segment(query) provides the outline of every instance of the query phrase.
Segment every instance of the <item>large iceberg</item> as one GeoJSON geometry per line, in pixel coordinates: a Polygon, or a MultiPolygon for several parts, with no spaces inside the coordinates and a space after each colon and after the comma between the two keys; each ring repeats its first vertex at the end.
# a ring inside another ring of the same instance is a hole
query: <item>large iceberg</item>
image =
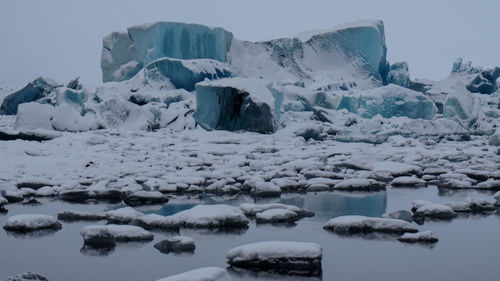
{"type": "Polygon", "coordinates": [[[202,25],[170,22],[157,22],[152,24],[139,25],[128,28],[126,32],[114,32],[103,39],[103,44],[101,60],[102,76],[104,82],[111,81],[123,81],[131,78],[143,68],[147,64],[157,59],[165,57],[184,59],[214,59],[222,62],[226,61],[228,51],[230,47],[233,34],[221,28],[213,28],[202,25]]]}
{"type": "Polygon", "coordinates": [[[277,129],[283,97],[281,93],[270,88],[269,82],[260,79],[238,78],[227,78],[221,80],[201,82],[196,85],[197,107],[194,117],[201,126],[206,129],[220,129],[232,131],[245,130],[263,133],[272,133],[277,129]]]}
{"type": "Polygon", "coordinates": [[[418,92],[398,86],[394,84],[391,84],[386,86],[360,92],[356,94],[344,95],[337,109],[345,109],[366,118],[370,118],[378,114],[386,118],[390,118],[396,116],[406,116],[413,119],[433,119],[434,114],[438,111],[434,104],[429,98],[418,92]]]}
{"type": "Polygon", "coordinates": [[[18,111],[18,106],[23,103],[33,102],[41,99],[45,97],[59,86],[55,81],[46,78],[40,77],[30,83],[20,90],[13,93],[5,97],[0,107],[0,114],[15,115],[18,111]]]}

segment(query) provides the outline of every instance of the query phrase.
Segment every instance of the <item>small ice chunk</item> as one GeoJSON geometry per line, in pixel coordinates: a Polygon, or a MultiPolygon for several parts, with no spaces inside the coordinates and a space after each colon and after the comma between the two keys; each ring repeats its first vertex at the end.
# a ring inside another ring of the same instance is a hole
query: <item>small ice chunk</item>
{"type": "Polygon", "coordinates": [[[137,225],[149,230],[156,229],[177,229],[179,225],[175,223],[164,216],[156,214],[148,214],[146,215],[140,216],[140,217],[132,221],[133,224],[137,224],[137,225]]]}
{"type": "Polygon", "coordinates": [[[168,202],[169,199],[159,191],[138,191],[126,196],[128,197],[124,200],[126,204],[133,206],[143,205],[150,204],[160,204],[168,202]]]}
{"type": "Polygon", "coordinates": [[[335,184],[334,189],[343,190],[357,190],[376,191],[380,190],[385,189],[385,184],[379,182],[373,179],[359,178],[353,178],[351,179],[347,179],[335,184]]]}
{"type": "Polygon", "coordinates": [[[158,281],[230,281],[231,279],[229,275],[227,274],[226,270],[218,267],[204,267],[175,275],[157,280],[158,281]]]}
{"type": "Polygon", "coordinates": [[[461,212],[465,213],[472,212],[472,210],[469,203],[465,202],[446,202],[445,205],[448,206],[453,209],[453,211],[457,212],[461,212]]]}
{"type": "Polygon", "coordinates": [[[299,220],[299,218],[298,214],[292,211],[284,209],[272,209],[259,213],[256,214],[256,221],[259,223],[293,223],[298,220],[299,220]]]}
{"type": "Polygon", "coordinates": [[[383,217],[386,218],[397,219],[406,221],[411,223],[413,220],[412,215],[409,211],[405,210],[400,210],[398,211],[393,212],[386,214],[384,214],[383,217]]]}
{"type": "Polygon", "coordinates": [[[415,176],[403,176],[395,178],[394,178],[390,184],[394,187],[421,187],[426,186],[426,184],[425,180],[420,179],[415,176]]]}
{"type": "Polygon", "coordinates": [[[406,233],[397,239],[402,242],[413,243],[434,243],[438,242],[438,238],[434,235],[432,231],[421,231],[423,232],[411,233],[406,233]]]}
{"type": "Polygon", "coordinates": [[[120,224],[127,224],[136,219],[137,219],[145,214],[138,211],[137,211],[131,207],[125,207],[123,208],[122,208],[106,212],[107,217],[109,222],[120,224]]]}
{"type": "Polygon", "coordinates": [[[456,217],[457,215],[454,210],[450,207],[446,205],[441,204],[429,203],[431,204],[426,204],[418,208],[414,213],[414,217],[428,217],[438,219],[450,219],[456,217]]]}
{"type": "Polygon", "coordinates": [[[268,241],[249,244],[230,249],[227,255],[228,264],[235,267],[250,268],[273,271],[280,273],[287,274],[307,275],[316,276],[321,274],[322,247],[318,244],[314,243],[279,241],[268,241]]]}
{"type": "Polygon", "coordinates": [[[347,216],[341,216],[332,219],[325,224],[323,228],[341,234],[349,234],[361,232],[380,232],[391,233],[414,232],[419,231],[412,224],[404,220],[385,218],[376,218],[361,216],[349,215],[347,216]]]}
{"type": "Polygon", "coordinates": [[[467,197],[466,202],[470,207],[473,212],[489,212],[494,211],[496,210],[495,203],[496,202],[487,199],[473,198],[468,198],[467,197]]]}
{"type": "Polygon", "coordinates": [[[293,205],[289,205],[278,203],[259,204],[249,203],[243,203],[238,207],[244,212],[246,216],[255,216],[257,213],[266,211],[272,209],[284,209],[295,212],[296,213],[301,217],[307,217],[315,215],[313,214],[315,213],[309,211],[303,210],[298,207],[293,205]]]}
{"type": "Polygon", "coordinates": [[[37,190],[36,191],[35,195],[38,197],[47,197],[56,196],[58,192],[57,191],[54,187],[48,186],[44,186],[37,190]]]}
{"type": "Polygon", "coordinates": [[[15,215],[8,218],[6,223],[3,228],[8,231],[28,232],[33,231],[39,230],[48,229],[58,230],[62,228],[61,222],[60,224],[55,217],[49,215],[37,214],[21,214],[19,215],[15,215]]]}
{"type": "Polygon", "coordinates": [[[92,225],[83,227],[80,232],[84,239],[85,244],[96,247],[106,247],[113,246],[117,242],[144,241],[149,241],[153,240],[153,234],[146,230],[142,228],[137,226],[123,225],[118,225],[110,224],[108,225],[92,225]]]}
{"type": "Polygon", "coordinates": [[[216,205],[198,205],[192,208],[167,217],[169,222],[169,223],[179,225],[184,227],[203,228],[219,227],[246,228],[249,222],[240,208],[222,204],[216,205]]]}
{"type": "Polygon", "coordinates": [[[90,194],[88,190],[86,189],[71,189],[69,190],[65,190],[61,191],[58,195],[61,200],[73,202],[79,202],[84,201],[90,198],[90,194]]]}
{"type": "Polygon", "coordinates": [[[255,183],[255,184],[250,191],[250,192],[253,196],[262,197],[279,197],[281,194],[281,188],[271,182],[266,182],[260,181],[255,183]]]}
{"type": "Polygon", "coordinates": [[[17,274],[13,276],[7,277],[8,278],[1,280],[4,281],[49,281],[46,277],[39,273],[33,272],[27,272],[25,273],[17,274]]]}
{"type": "Polygon", "coordinates": [[[57,216],[59,220],[72,222],[70,221],[92,221],[103,220],[107,218],[107,215],[100,213],[94,213],[82,211],[76,211],[69,210],[65,211],[59,212],[57,216]]]}
{"type": "Polygon", "coordinates": [[[195,243],[194,239],[191,238],[186,236],[176,236],[165,240],[163,240],[155,244],[154,247],[163,253],[176,252],[191,252],[195,250],[195,243]]]}

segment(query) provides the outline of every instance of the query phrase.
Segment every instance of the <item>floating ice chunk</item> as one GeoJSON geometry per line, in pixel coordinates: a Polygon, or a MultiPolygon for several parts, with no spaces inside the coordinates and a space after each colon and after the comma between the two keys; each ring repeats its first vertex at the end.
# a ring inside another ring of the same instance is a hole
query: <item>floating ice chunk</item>
{"type": "Polygon", "coordinates": [[[43,98],[60,86],[55,82],[49,79],[39,77],[20,90],[11,94],[4,98],[2,103],[0,107],[0,114],[4,114],[11,115],[17,114],[18,106],[23,103],[34,102],[43,98]]]}
{"type": "Polygon", "coordinates": [[[128,28],[127,32],[115,32],[104,38],[101,59],[101,66],[103,73],[103,81],[121,81],[129,79],[135,75],[143,66],[159,58],[167,57],[181,59],[214,59],[222,62],[226,62],[226,57],[233,37],[231,33],[221,28],[213,28],[201,25],[169,22],[158,22],[151,24],[139,25],[128,28]]]}
{"type": "Polygon", "coordinates": [[[261,212],[260,212],[256,214],[256,221],[259,223],[293,223],[298,220],[299,220],[299,218],[298,214],[292,211],[285,209],[272,209],[261,212]]]}
{"type": "Polygon", "coordinates": [[[144,74],[147,79],[161,81],[168,79],[176,89],[184,89],[188,91],[195,91],[195,84],[206,79],[212,80],[215,79],[219,79],[231,76],[231,72],[229,66],[217,60],[205,59],[186,60],[170,58],[161,58],[150,63],[144,67],[144,74]]]}
{"type": "Polygon", "coordinates": [[[255,184],[251,189],[250,192],[253,196],[262,197],[278,197],[280,196],[282,191],[280,187],[271,182],[258,181],[255,184]]]}
{"type": "Polygon", "coordinates": [[[146,230],[142,228],[137,226],[123,225],[116,225],[111,224],[107,225],[94,225],[86,226],[81,229],[80,233],[83,237],[85,244],[95,247],[108,247],[113,246],[117,242],[146,241],[150,241],[154,239],[153,234],[146,230]]]}
{"type": "Polygon", "coordinates": [[[240,208],[222,204],[216,205],[198,205],[192,208],[167,217],[170,223],[185,227],[202,228],[215,228],[219,227],[224,228],[224,227],[233,228],[246,228],[249,222],[240,208]]]}
{"type": "Polygon", "coordinates": [[[206,129],[219,129],[232,131],[245,130],[263,133],[272,133],[277,129],[283,96],[280,92],[274,91],[269,89],[266,80],[241,78],[226,78],[221,80],[201,82],[196,84],[197,108],[194,117],[199,124],[206,129]]]}
{"type": "Polygon", "coordinates": [[[480,108],[480,104],[479,100],[472,95],[465,87],[465,85],[460,82],[456,82],[450,89],[446,98],[443,104],[443,113],[444,117],[453,119],[461,124],[467,128],[474,124],[477,120],[480,108]]]}
{"type": "Polygon", "coordinates": [[[390,212],[392,213],[384,214],[383,217],[386,218],[397,219],[406,221],[410,223],[413,221],[412,215],[409,211],[405,210],[399,210],[401,211],[390,212]]]}
{"type": "Polygon", "coordinates": [[[7,277],[8,278],[1,280],[4,281],[49,281],[46,277],[39,273],[33,272],[27,272],[25,273],[17,274],[13,276],[7,277]]]}
{"type": "Polygon", "coordinates": [[[383,189],[385,189],[385,184],[377,181],[373,179],[357,178],[353,178],[351,179],[347,179],[340,182],[334,185],[333,189],[344,190],[358,190],[377,191],[383,189]]]}
{"type": "Polygon", "coordinates": [[[495,207],[495,201],[487,200],[489,199],[471,198],[467,198],[465,202],[469,205],[472,212],[477,212],[477,213],[494,211],[498,208],[495,207]]]}
{"type": "Polygon", "coordinates": [[[499,191],[494,194],[494,198],[496,201],[495,205],[498,206],[500,206],[500,191],[499,191]]]}
{"type": "Polygon", "coordinates": [[[466,189],[471,188],[478,182],[464,174],[460,173],[456,173],[448,172],[449,173],[445,173],[438,176],[438,186],[441,188],[462,189],[466,189]]]}
{"type": "Polygon", "coordinates": [[[157,280],[158,281],[230,281],[231,279],[225,270],[221,268],[217,267],[204,267],[179,274],[157,280]]]}
{"type": "Polygon", "coordinates": [[[227,257],[228,262],[231,266],[271,271],[284,274],[291,274],[316,276],[321,274],[322,247],[318,244],[314,243],[275,241],[267,241],[243,245],[229,250],[227,257]]]}
{"type": "Polygon", "coordinates": [[[395,178],[391,181],[391,185],[394,187],[425,187],[426,185],[426,181],[418,178],[415,176],[403,176],[395,178]]]}
{"type": "Polygon", "coordinates": [[[79,188],[77,189],[63,190],[58,193],[58,195],[61,200],[73,202],[81,202],[90,199],[90,193],[87,189],[79,188]]]}
{"type": "Polygon", "coordinates": [[[387,83],[392,83],[400,86],[406,88],[410,88],[411,81],[410,78],[407,62],[396,62],[390,66],[390,68],[389,72],[387,76],[387,83]]]}
{"type": "Polygon", "coordinates": [[[450,207],[446,205],[440,204],[431,203],[429,204],[425,204],[416,209],[414,213],[414,217],[423,218],[427,217],[431,218],[440,219],[450,219],[456,217],[457,215],[454,210],[450,207]]]}
{"type": "Polygon", "coordinates": [[[72,222],[73,221],[94,221],[103,220],[107,218],[108,217],[104,214],[100,213],[94,213],[82,211],[75,211],[69,210],[67,211],[59,212],[57,216],[59,220],[72,222]]]}
{"type": "Polygon", "coordinates": [[[169,199],[159,191],[137,191],[127,196],[127,198],[123,201],[129,205],[134,206],[152,204],[160,204],[168,202],[169,199]]]}
{"type": "Polygon", "coordinates": [[[475,187],[475,188],[480,189],[487,189],[496,190],[500,190],[500,180],[494,179],[488,179],[488,180],[478,183],[475,187]]]}
{"type": "Polygon", "coordinates": [[[178,228],[178,224],[177,224],[171,220],[164,216],[156,214],[148,214],[146,215],[140,216],[132,221],[131,222],[131,223],[142,227],[149,230],[158,229],[176,229],[178,228]]]}
{"type": "Polygon", "coordinates": [[[405,116],[414,119],[423,119],[432,120],[437,109],[433,102],[427,97],[421,93],[392,84],[383,87],[367,90],[354,94],[348,94],[344,95],[337,109],[346,109],[351,112],[359,115],[365,118],[371,118],[378,114],[386,118],[398,116],[405,116]]]}
{"type": "Polygon", "coordinates": [[[438,242],[438,238],[434,235],[432,231],[421,231],[423,232],[413,233],[406,233],[397,239],[402,242],[415,243],[434,243],[438,242]]]}
{"type": "Polygon", "coordinates": [[[47,215],[37,214],[22,214],[20,215],[15,215],[8,218],[6,223],[3,228],[8,231],[12,231],[27,232],[39,230],[48,229],[58,230],[62,228],[61,222],[60,224],[55,217],[47,215]]]}
{"type": "Polygon", "coordinates": [[[186,236],[176,236],[165,240],[163,240],[155,244],[154,247],[163,253],[176,252],[191,252],[195,250],[195,243],[194,239],[191,238],[186,236]]]}
{"type": "Polygon", "coordinates": [[[398,176],[402,176],[410,174],[420,174],[422,170],[421,168],[415,165],[404,163],[392,161],[382,161],[378,162],[370,163],[369,166],[370,167],[372,171],[379,172],[387,172],[396,177],[398,176]]]}
{"type": "Polygon", "coordinates": [[[52,130],[52,124],[51,120],[54,113],[54,106],[47,104],[42,104],[35,102],[27,102],[19,105],[16,109],[17,114],[16,119],[14,126],[17,129],[29,129],[27,130],[37,129],[52,130]]]}
{"type": "Polygon", "coordinates": [[[334,218],[327,222],[323,228],[341,234],[351,234],[361,232],[380,232],[391,233],[414,232],[419,231],[412,224],[404,220],[385,218],[375,218],[369,217],[348,215],[350,216],[342,216],[334,218]]]}
{"type": "Polygon", "coordinates": [[[238,207],[248,216],[254,216],[258,213],[273,209],[283,209],[295,212],[297,214],[301,217],[313,216],[315,214],[314,213],[300,209],[299,207],[293,205],[289,205],[278,203],[259,204],[249,203],[243,203],[238,207]]]}
{"type": "Polygon", "coordinates": [[[106,212],[107,217],[108,215],[108,220],[113,223],[124,224],[126,224],[144,215],[144,214],[138,211],[137,211],[131,207],[126,207],[122,208],[106,212]]]}

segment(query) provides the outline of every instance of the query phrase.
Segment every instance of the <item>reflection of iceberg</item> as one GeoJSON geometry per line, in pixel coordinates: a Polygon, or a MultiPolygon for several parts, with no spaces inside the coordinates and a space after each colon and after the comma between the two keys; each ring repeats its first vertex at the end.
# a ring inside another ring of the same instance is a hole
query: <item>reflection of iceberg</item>
{"type": "Polygon", "coordinates": [[[261,271],[254,271],[246,269],[240,268],[228,267],[226,270],[231,277],[235,280],[253,280],[268,281],[266,280],[273,281],[277,280],[298,281],[319,281],[323,280],[321,276],[319,277],[302,276],[284,275],[277,274],[269,272],[261,271]]]}
{"type": "Polygon", "coordinates": [[[387,195],[385,191],[384,192],[370,193],[343,193],[333,192],[315,193],[317,194],[309,193],[306,195],[299,195],[281,200],[283,203],[296,205],[302,208],[315,213],[315,217],[312,219],[318,219],[331,218],[344,215],[360,215],[374,217],[380,217],[385,213],[387,204],[387,195]]]}

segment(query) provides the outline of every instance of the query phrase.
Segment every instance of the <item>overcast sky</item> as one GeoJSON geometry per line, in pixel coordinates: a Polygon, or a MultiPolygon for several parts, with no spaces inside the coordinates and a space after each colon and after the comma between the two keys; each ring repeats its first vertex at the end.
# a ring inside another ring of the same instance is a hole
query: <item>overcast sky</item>
{"type": "Polygon", "coordinates": [[[385,26],[389,62],[408,61],[412,78],[440,79],[448,75],[454,60],[460,56],[476,65],[487,66],[500,65],[500,30],[498,26],[500,0],[422,0],[416,1],[394,0],[332,0],[326,1],[302,0],[250,0],[246,1],[230,0],[195,1],[191,0],[90,0],[82,1],[60,0],[0,0],[0,84],[24,84],[39,76],[50,77],[62,83],[80,75],[83,84],[98,85],[101,81],[100,58],[102,37],[115,30],[122,30],[131,25],[156,21],[179,21],[223,27],[232,32],[236,38],[247,40],[261,40],[292,36],[304,30],[329,28],[342,23],[362,19],[383,19],[385,26]]]}

